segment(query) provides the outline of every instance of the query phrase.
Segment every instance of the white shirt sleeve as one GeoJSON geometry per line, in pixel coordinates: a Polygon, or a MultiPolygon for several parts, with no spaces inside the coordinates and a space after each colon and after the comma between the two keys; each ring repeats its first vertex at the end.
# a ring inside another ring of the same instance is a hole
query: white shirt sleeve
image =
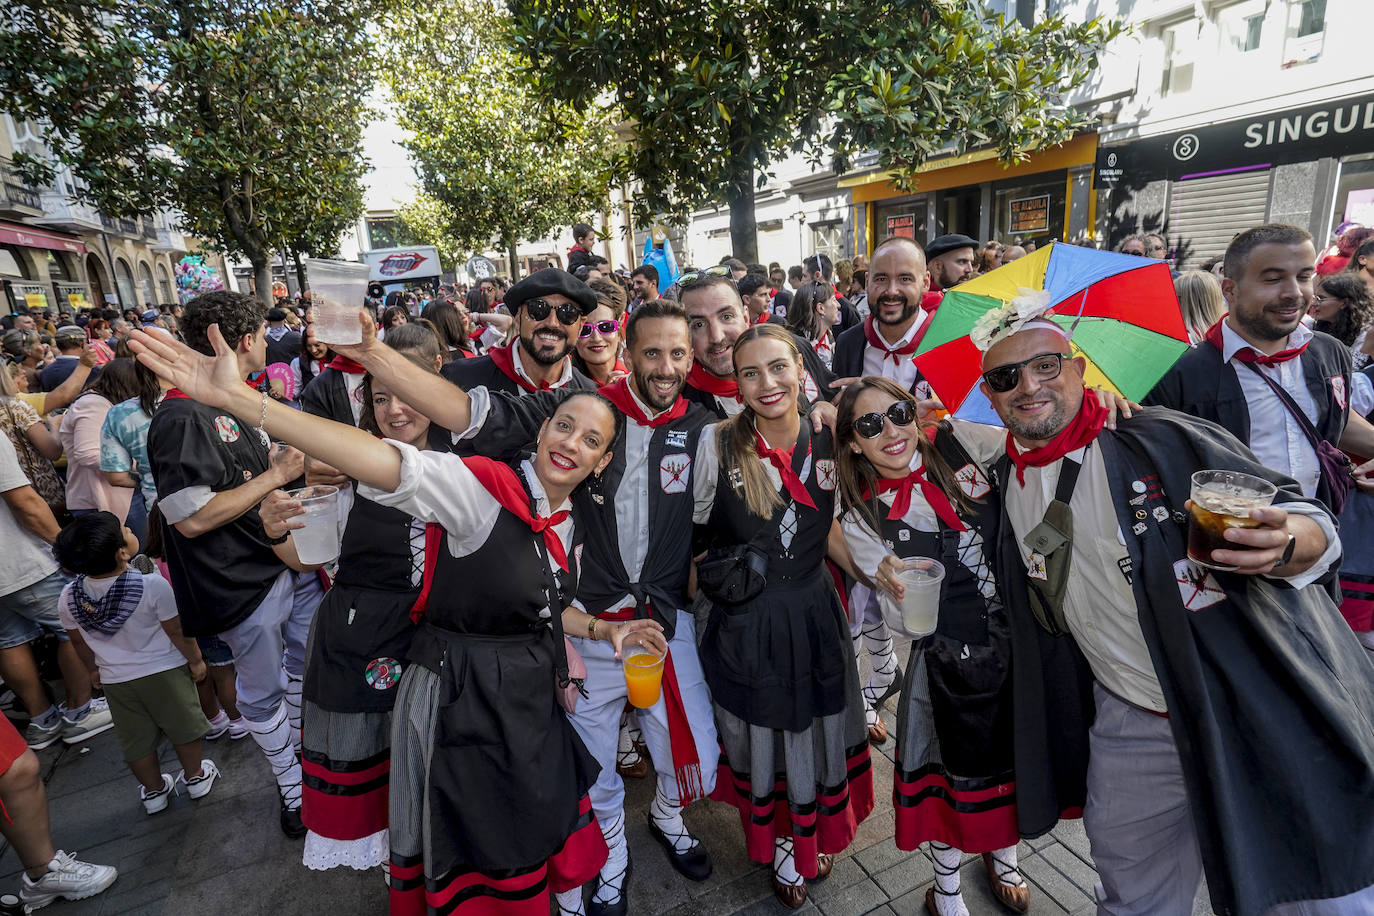
{"type": "Polygon", "coordinates": [[[463,430],[452,433],[452,440],[456,443],[473,437],[483,428],[490,410],[490,393],[485,386],[478,386],[466,391],[470,400],[469,408],[470,418],[469,425],[463,430]]]}
{"type": "Polygon", "coordinates": [[[693,480],[694,510],[693,521],[697,524],[704,524],[709,520],[715,498],[719,469],[718,437],[720,424],[716,423],[704,428],[698,440],[696,463],[693,480]]]}
{"type": "Polygon", "coordinates": [[[157,504],[167,523],[173,525],[194,515],[212,500],[215,494],[209,486],[193,485],[159,498],[157,504]]]}
{"type": "Polygon", "coordinates": [[[57,604],[58,614],[61,625],[66,629],[73,630],[80,629],[69,609],[69,596],[74,584],[68,583],[61,591],[57,604]]]}
{"type": "Polygon", "coordinates": [[[178,616],[178,611],[171,585],[157,573],[143,575],[144,599],[159,621],[171,620],[178,616]]]}
{"type": "Polygon", "coordinates": [[[964,448],[986,471],[1005,453],[1006,429],[964,420],[952,419],[951,423],[956,439],[964,448]]]}
{"type": "Polygon", "coordinates": [[[5,492],[32,485],[20,466],[15,449],[8,436],[0,436],[0,493],[5,492]]]}
{"type": "Polygon", "coordinates": [[[852,510],[843,515],[840,521],[842,531],[856,569],[871,579],[875,578],[879,566],[884,557],[891,553],[880,537],[869,528],[856,511],[852,510]]]}
{"type": "Polygon", "coordinates": [[[385,506],[396,508],[422,521],[439,523],[448,532],[450,549],[457,556],[465,556],[485,543],[501,507],[481,484],[458,455],[447,452],[421,451],[413,446],[393,439],[384,439],[397,450],[402,458],[401,482],[393,493],[359,483],[358,494],[385,506]]]}
{"type": "Polygon", "coordinates": [[[1308,503],[1280,503],[1276,506],[1284,509],[1291,514],[1308,517],[1320,527],[1327,541],[1326,549],[1314,564],[1304,572],[1288,577],[1270,577],[1286,581],[1294,588],[1303,588],[1325,575],[1335,562],[1341,557],[1342,545],[1331,517],[1325,509],[1308,503]]]}

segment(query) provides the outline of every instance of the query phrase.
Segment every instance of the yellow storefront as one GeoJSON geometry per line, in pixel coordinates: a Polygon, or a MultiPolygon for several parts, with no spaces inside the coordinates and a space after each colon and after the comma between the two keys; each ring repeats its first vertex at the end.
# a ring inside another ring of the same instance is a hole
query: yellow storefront
{"type": "Polygon", "coordinates": [[[1096,134],[1079,136],[1061,145],[1032,154],[1027,160],[1008,167],[998,161],[994,150],[983,150],[932,160],[916,170],[918,181],[911,192],[898,189],[890,172],[872,172],[842,178],[837,185],[850,191],[855,223],[864,227],[868,250],[888,235],[904,235],[922,242],[946,233],[960,233],[984,240],[994,238],[1007,244],[1092,239],[1096,195],[1092,193],[1092,173],[1097,150],[1096,134]]]}

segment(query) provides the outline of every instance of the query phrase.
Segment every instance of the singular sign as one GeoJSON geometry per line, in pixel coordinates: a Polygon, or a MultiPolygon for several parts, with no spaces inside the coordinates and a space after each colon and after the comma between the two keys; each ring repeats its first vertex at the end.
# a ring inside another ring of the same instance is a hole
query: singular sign
{"type": "Polygon", "coordinates": [[[1161,178],[1178,178],[1374,151],[1374,93],[1240,119],[1220,122],[1183,131],[1099,148],[1096,169],[1100,188],[1161,178]]]}

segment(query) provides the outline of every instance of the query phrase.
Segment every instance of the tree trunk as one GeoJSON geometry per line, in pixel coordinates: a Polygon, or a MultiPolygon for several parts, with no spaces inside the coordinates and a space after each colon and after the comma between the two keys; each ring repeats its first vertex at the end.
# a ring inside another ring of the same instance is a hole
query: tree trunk
{"type": "Polygon", "coordinates": [[[302,295],[307,288],[306,283],[305,273],[299,251],[292,250],[292,255],[297,279],[298,293],[302,295]]]}
{"type": "Polygon", "coordinates": [[[730,166],[730,180],[725,190],[730,212],[730,227],[733,255],[747,264],[758,263],[757,227],[755,216],[754,185],[755,172],[752,159],[747,151],[742,152],[736,149],[732,154],[730,166]]]}
{"type": "Polygon", "coordinates": [[[506,239],[505,246],[507,251],[509,266],[511,274],[510,278],[512,283],[518,282],[521,278],[517,249],[517,241],[514,237],[506,239]]]}
{"type": "Polygon", "coordinates": [[[255,256],[250,254],[250,262],[252,266],[255,286],[255,297],[270,306],[273,302],[271,283],[271,267],[266,253],[262,253],[255,256]]]}

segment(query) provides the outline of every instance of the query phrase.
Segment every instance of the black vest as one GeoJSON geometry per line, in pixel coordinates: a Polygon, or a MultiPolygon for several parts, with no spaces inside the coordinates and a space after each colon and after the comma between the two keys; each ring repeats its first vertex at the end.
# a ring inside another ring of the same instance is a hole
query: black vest
{"type": "Polygon", "coordinates": [[[337,369],[325,368],[305,385],[299,397],[301,408],[307,413],[336,421],[351,426],[355,425],[345,380],[346,374],[337,369]]]}
{"type": "MultiPolygon", "coordinates": [[[[489,355],[453,360],[441,369],[442,376],[467,391],[480,386],[494,392],[499,391],[517,395],[530,392],[520,386],[498,368],[489,355]]],[[[595,390],[597,385],[574,367],[571,378],[563,390],[595,390]]]]}
{"type": "MultiPolygon", "coordinates": [[[[835,378],[857,378],[865,376],[864,365],[865,355],[868,344],[862,321],[856,325],[849,328],[837,336],[833,351],[831,372],[835,378]]],[[[913,394],[924,379],[918,368],[911,390],[913,394]]]]}
{"type": "Polygon", "coordinates": [[[409,591],[417,587],[412,584],[411,527],[412,517],[401,510],[379,504],[355,493],[342,540],[338,573],[333,585],[366,589],[397,591],[409,591]]]}
{"type": "Polygon", "coordinates": [[[624,447],[627,431],[623,429],[613,446],[613,458],[605,470],[574,492],[573,500],[579,522],[585,529],[586,560],[578,586],[578,597],[590,614],[617,609],[615,603],[628,593],[636,600],[636,617],[645,617],[644,601],[649,598],[654,615],[670,639],[675,629],[676,611],[687,606],[686,592],[691,562],[694,463],[698,439],[714,416],[692,407],[682,418],[653,429],[647,454],[649,543],[639,581],[631,582],[620,553],[615,503],[618,498],[639,499],[639,494],[618,494],[625,471],[624,447]]]}

